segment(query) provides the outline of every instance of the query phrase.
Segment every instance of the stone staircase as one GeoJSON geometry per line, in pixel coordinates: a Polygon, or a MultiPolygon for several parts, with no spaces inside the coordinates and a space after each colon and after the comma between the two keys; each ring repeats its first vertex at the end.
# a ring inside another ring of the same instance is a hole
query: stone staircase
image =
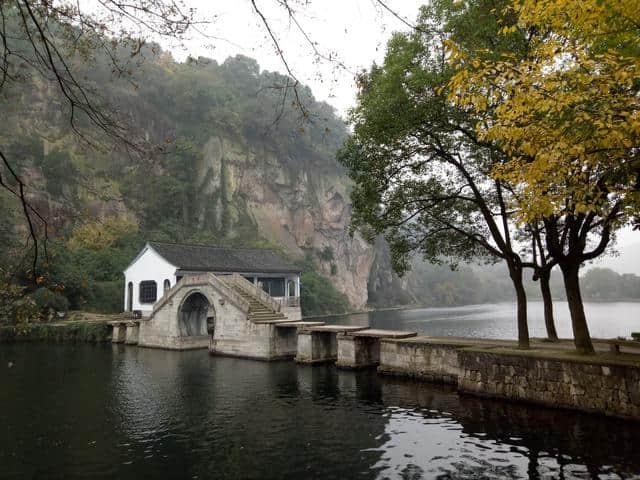
{"type": "Polygon", "coordinates": [[[232,287],[249,305],[248,319],[255,323],[269,323],[286,320],[288,319],[283,313],[274,311],[266,306],[255,297],[234,284],[232,287]]]}

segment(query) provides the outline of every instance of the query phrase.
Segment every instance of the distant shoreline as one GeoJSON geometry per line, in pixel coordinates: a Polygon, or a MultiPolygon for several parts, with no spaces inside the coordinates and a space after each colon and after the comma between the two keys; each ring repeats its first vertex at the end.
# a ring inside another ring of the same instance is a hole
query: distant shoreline
{"type": "MultiPolygon", "coordinates": [[[[452,305],[431,305],[421,304],[403,305],[375,308],[369,308],[361,310],[354,310],[342,313],[322,314],[305,316],[301,317],[306,320],[320,318],[330,318],[350,315],[363,314],[374,312],[397,311],[409,310],[426,309],[431,308],[435,309],[458,308],[474,306],[505,304],[515,304],[515,301],[499,301],[497,302],[471,303],[452,305]]],[[[595,303],[599,304],[614,303],[640,303],[640,298],[623,298],[619,299],[583,299],[584,303],[595,303]]],[[[542,303],[542,298],[527,299],[527,302],[535,302],[542,303]]],[[[555,298],[553,302],[566,302],[566,299],[559,299],[555,298]]]]}

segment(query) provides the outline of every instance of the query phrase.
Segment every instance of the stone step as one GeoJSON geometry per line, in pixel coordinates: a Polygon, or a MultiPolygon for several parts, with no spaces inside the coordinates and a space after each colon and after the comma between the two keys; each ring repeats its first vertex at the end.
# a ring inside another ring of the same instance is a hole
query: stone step
{"type": "Polygon", "coordinates": [[[275,315],[265,316],[251,316],[251,314],[248,318],[252,321],[266,320],[281,319],[286,319],[286,317],[284,316],[275,315]]]}
{"type": "Polygon", "coordinates": [[[261,310],[249,310],[249,314],[250,313],[266,314],[264,313],[272,314],[281,314],[281,312],[275,312],[271,310],[263,309],[259,309],[261,310]]]}
{"type": "Polygon", "coordinates": [[[261,320],[253,322],[253,323],[258,324],[272,324],[276,325],[284,323],[288,323],[291,321],[287,319],[275,319],[273,320],[261,320]]]}
{"type": "Polygon", "coordinates": [[[249,305],[248,319],[255,323],[266,323],[288,321],[287,317],[280,312],[276,312],[267,307],[254,296],[245,291],[240,288],[233,286],[234,289],[249,305]]]}
{"type": "Polygon", "coordinates": [[[249,315],[249,319],[253,321],[257,320],[274,319],[284,319],[287,318],[283,315],[265,315],[257,316],[249,315]]]}
{"type": "Polygon", "coordinates": [[[275,314],[280,314],[280,312],[275,312],[270,310],[264,309],[260,309],[262,310],[250,310],[249,313],[252,314],[275,314]]]}

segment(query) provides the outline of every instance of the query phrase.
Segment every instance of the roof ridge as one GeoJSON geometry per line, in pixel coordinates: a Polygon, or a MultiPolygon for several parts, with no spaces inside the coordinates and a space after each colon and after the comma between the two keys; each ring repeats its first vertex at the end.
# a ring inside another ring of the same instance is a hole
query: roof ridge
{"type": "Polygon", "coordinates": [[[177,268],[185,270],[252,272],[300,272],[300,267],[296,265],[282,253],[273,249],[221,247],[206,245],[164,242],[148,241],[147,246],[177,268]]]}
{"type": "Polygon", "coordinates": [[[152,244],[157,244],[178,246],[185,247],[194,247],[211,248],[231,250],[246,250],[269,251],[280,254],[273,248],[247,247],[234,247],[220,246],[199,244],[187,243],[168,242],[162,241],[149,240],[147,243],[152,244]]]}

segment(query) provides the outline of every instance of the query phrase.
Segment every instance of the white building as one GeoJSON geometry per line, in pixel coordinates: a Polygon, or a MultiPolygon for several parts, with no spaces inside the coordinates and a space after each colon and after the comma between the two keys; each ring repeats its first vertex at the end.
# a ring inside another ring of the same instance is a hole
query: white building
{"type": "Polygon", "coordinates": [[[270,250],[259,249],[221,248],[197,245],[175,244],[149,241],[124,272],[125,278],[124,311],[141,311],[143,316],[149,315],[157,301],[184,276],[206,273],[221,275],[238,274],[260,287],[272,297],[281,301],[283,307],[293,307],[299,309],[300,285],[300,268],[290,264],[276,253],[270,250]]]}

